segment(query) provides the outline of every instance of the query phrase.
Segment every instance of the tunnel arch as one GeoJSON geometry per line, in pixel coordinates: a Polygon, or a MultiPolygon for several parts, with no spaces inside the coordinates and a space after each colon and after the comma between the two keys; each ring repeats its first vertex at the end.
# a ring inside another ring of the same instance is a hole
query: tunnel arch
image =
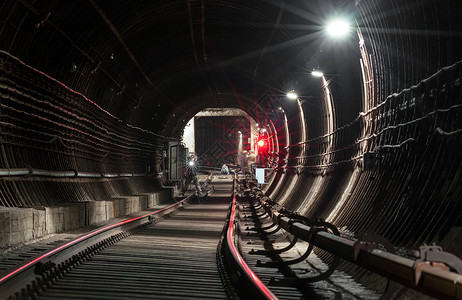
{"type": "Polygon", "coordinates": [[[10,1],[1,6],[0,56],[1,88],[1,205],[7,207],[58,205],[162,188],[162,153],[169,141],[180,139],[186,121],[206,107],[239,107],[257,120],[269,119],[277,133],[278,147],[270,183],[263,187],[268,196],[287,208],[313,218],[323,218],[343,229],[342,234],[353,235],[361,230],[374,230],[402,249],[411,249],[434,241],[450,247],[450,233],[462,225],[462,206],[460,186],[461,133],[461,3],[449,0],[412,2],[363,0],[358,1],[334,1],[341,9],[352,10],[357,26],[347,42],[351,49],[343,50],[316,43],[319,32],[308,8],[290,0],[276,7],[265,1],[215,1],[205,8],[206,17],[200,8],[175,1],[143,2],[129,7],[136,13],[126,20],[121,19],[125,11],[110,1],[101,1],[100,7],[110,24],[91,3],[10,1]],[[323,68],[328,79],[336,118],[327,126],[322,86],[307,77],[312,68],[323,68]],[[154,19],[146,20],[145,16],[153,11],[174,27],[161,29],[154,19]],[[285,101],[284,92],[300,89],[302,103],[285,101]],[[375,161],[369,170],[363,170],[365,152],[371,152],[375,161]],[[232,21],[237,14],[243,22],[236,25],[232,21]],[[150,41],[148,33],[159,34],[150,41]]]}

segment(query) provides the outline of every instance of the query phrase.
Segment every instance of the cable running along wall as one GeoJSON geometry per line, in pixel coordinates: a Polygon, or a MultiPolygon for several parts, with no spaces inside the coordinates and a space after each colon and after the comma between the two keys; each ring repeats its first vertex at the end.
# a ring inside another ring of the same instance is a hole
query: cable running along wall
{"type": "MultiPolygon", "coordinates": [[[[45,174],[66,174],[72,172],[83,174],[147,174],[158,171],[157,160],[167,139],[151,132],[124,123],[84,96],[45,74],[27,65],[18,59],[3,51],[0,54],[0,123],[1,143],[0,170],[18,170],[23,169],[36,170],[45,170],[45,174]]],[[[1,180],[3,193],[1,204],[6,206],[37,205],[33,200],[20,191],[33,184],[17,183],[11,178],[1,180]]],[[[33,178],[27,178],[27,182],[35,181],[33,178]]],[[[43,180],[35,184],[43,185],[43,180]]],[[[59,198],[52,195],[49,199],[59,198]]],[[[76,194],[71,199],[79,198],[76,194]]]]}

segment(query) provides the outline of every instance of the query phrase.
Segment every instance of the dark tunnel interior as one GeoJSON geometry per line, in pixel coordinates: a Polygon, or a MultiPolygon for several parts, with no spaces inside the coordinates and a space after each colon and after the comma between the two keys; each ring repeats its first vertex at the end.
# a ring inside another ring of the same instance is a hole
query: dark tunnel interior
{"type": "MultiPolygon", "coordinates": [[[[167,162],[170,144],[181,142],[187,122],[204,109],[241,109],[251,119],[267,128],[270,147],[265,163],[272,171],[262,191],[280,205],[307,217],[331,222],[346,236],[356,236],[362,232],[372,231],[386,238],[405,256],[424,243],[435,243],[462,259],[462,0],[343,0],[323,1],[223,0],[147,1],[89,0],[81,1],[7,0],[0,3],[0,207],[5,210],[68,206],[73,203],[95,202],[116,196],[158,191],[169,181],[172,172],[167,162]],[[335,38],[328,35],[325,26],[333,18],[344,18],[351,25],[345,37],[335,38]],[[286,99],[289,91],[297,91],[296,100],[286,99]],[[311,76],[313,70],[322,70],[322,77],[311,76]]],[[[7,219],[2,217],[2,248],[46,235],[48,230],[33,225],[13,234],[7,219]]],[[[345,263],[342,267],[359,280],[364,277],[365,271],[345,263]]],[[[90,225],[76,216],[69,228],[90,225]]],[[[385,284],[378,279],[377,287],[385,284]]]]}

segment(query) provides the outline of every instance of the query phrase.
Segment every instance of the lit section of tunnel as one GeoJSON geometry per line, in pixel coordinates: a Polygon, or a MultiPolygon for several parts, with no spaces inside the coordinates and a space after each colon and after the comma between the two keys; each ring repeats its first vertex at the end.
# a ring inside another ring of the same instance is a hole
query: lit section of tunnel
{"type": "Polygon", "coordinates": [[[188,122],[184,128],[181,141],[185,148],[186,154],[193,153],[198,156],[200,162],[203,166],[216,168],[224,163],[237,167],[243,154],[255,149],[255,140],[259,138],[260,132],[266,132],[267,124],[259,124],[255,120],[242,110],[238,108],[207,108],[195,114],[188,122]]]}
{"type": "MultiPolygon", "coordinates": [[[[70,216],[58,230],[70,230],[103,220],[102,216],[91,216],[96,207],[108,199],[152,192],[164,195],[173,172],[169,167],[169,145],[180,143],[187,122],[205,108],[235,108],[244,111],[255,123],[264,124],[269,131],[269,147],[264,167],[272,169],[261,188],[267,196],[289,210],[313,219],[323,219],[335,225],[344,237],[361,238],[368,233],[385,237],[401,255],[408,256],[422,244],[434,242],[461,258],[462,215],[461,186],[462,147],[461,100],[461,4],[454,1],[432,1],[411,4],[394,1],[363,1],[338,6],[354,12],[356,23],[347,40],[335,42],[322,38],[291,31],[288,18],[309,18],[314,12],[298,13],[292,0],[278,6],[264,1],[245,1],[234,6],[226,1],[216,1],[201,8],[191,1],[154,4],[133,4],[116,8],[111,3],[89,1],[81,5],[22,1],[4,3],[1,8],[0,97],[1,109],[0,204],[4,213],[2,231],[2,247],[8,247],[53,233],[56,220],[46,220],[48,227],[41,226],[44,216],[40,211],[67,210],[70,216]],[[231,35],[234,43],[226,44],[226,34],[236,28],[229,25],[246,18],[257,20],[243,24],[249,28],[231,35]],[[7,221],[17,210],[36,220],[26,225],[7,221]],[[142,30],[136,30],[138,22],[160,34],[153,41],[144,39],[142,30]],[[154,18],[147,20],[148,12],[160,17],[169,29],[160,30],[154,18]],[[328,69],[321,78],[311,77],[311,70],[323,68],[323,62],[328,69]],[[139,14],[127,20],[123,9],[128,7],[139,14]],[[287,99],[286,93],[292,90],[299,92],[295,100],[287,99]],[[172,49],[156,47],[157,43],[173,44],[172,49]],[[342,42],[349,49],[335,52],[342,42]],[[89,22],[80,22],[83,15],[88,15],[89,22]],[[293,43],[292,47],[281,46],[283,42],[293,43]],[[291,67],[305,65],[291,73],[291,67]],[[308,51],[311,57],[299,57],[308,51]]],[[[385,279],[345,262],[339,267],[374,289],[381,290],[386,284],[385,279]]]]}

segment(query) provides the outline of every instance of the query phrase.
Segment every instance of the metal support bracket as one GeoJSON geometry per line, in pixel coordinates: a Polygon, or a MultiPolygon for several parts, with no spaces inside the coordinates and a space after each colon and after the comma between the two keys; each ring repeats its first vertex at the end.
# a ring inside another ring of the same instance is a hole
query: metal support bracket
{"type": "Polygon", "coordinates": [[[374,249],[378,249],[378,245],[374,242],[366,242],[357,240],[353,245],[353,249],[354,261],[357,261],[360,250],[370,251],[374,249]]]}
{"type": "Polygon", "coordinates": [[[451,270],[457,272],[458,274],[462,274],[462,261],[456,256],[448,252],[444,252],[441,246],[437,246],[434,242],[432,245],[428,245],[424,244],[418,248],[419,250],[414,251],[414,255],[418,258],[413,266],[414,272],[415,283],[416,287],[419,282],[421,275],[421,270],[424,268],[431,267],[440,268],[444,270],[451,270]]]}
{"type": "Polygon", "coordinates": [[[284,248],[278,249],[260,250],[256,250],[252,249],[249,253],[249,254],[254,255],[260,255],[275,254],[279,254],[289,250],[297,243],[298,239],[298,237],[294,236],[294,237],[290,243],[286,246],[284,248]]]}
{"type": "MultiPolygon", "coordinates": [[[[375,243],[379,246],[381,245],[385,248],[388,253],[396,254],[395,248],[389,240],[373,231],[371,230],[363,229],[358,231],[355,235],[360,241],[364,242],[375,243]]],[[[394,292],[401,289],[397,283],[387,279],[387,283],[384,291],[382,294],[381,299],[392,299],[394,296],[394,292]]],[[[355,261],[359,251],[359,249],[354,248],[355,261]]],[[[375,249],[371,244],[365,248],[369,250],[375,249]]]]}
{"type": "Polygon", "coordinates": [[[246,227],[245,231],[260,231],[258,232],[273,228],[274,227],[278,225],[277,223],[271,223],[273,224],[263,227],[246,227]]]}

